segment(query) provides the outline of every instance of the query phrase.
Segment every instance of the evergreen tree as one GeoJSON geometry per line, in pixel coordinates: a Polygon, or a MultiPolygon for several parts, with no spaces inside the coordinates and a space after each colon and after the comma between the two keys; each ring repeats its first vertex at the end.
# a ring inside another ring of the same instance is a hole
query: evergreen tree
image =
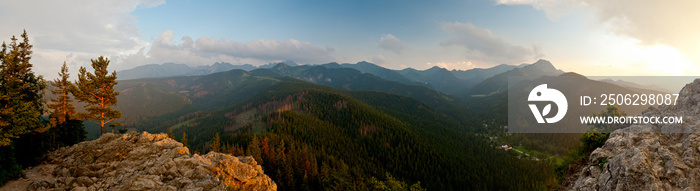
{"type": "Polygon", "coordinates": [[[185,132],[184,131],[182,136],[181,143],[184,144],[182,145],[186,147],[190,146],[188,144],[187,136],[185,132]]]}
{"type": "Polygon", "coordinates": [[[168,138],[174,139],[174,134],[172,128],[170,128],[167,134],[168,138]]]}
{"type": "Polygon", "coordinates": [[[31,57],[33,46],[29,44],[29,39],[26,31],[21,36],[24,40],[18,43],[16,38],[13,36],[9,45],[2,43],[0,54],[0,146],[7,146],[11,144],[13,138],[17,138],[21,135],[31,132],[44,132],[51,127],[41,123],[44,104],[42,98],[44,89],[46,84],[42,76],[36,76],[31,69],[32,65],[29,61],[31,57]]]}
{"type": "Polygon", "coordinates": [[[18,43],[16,38],[13,36],[9,45],[3,42],[0,48],[0,162],[0,185],[4,184],[7,180],[18,177],[21,173],[21,166],[18,162],[17,153],[27,155],[24,150],[16,148],[18,138],[21,136],[39,134],[47,130],[51,127],[43,123],[41,116],[44,112],[43,89],[47,86],[42,76],[36,76],[31,69],[32,65],[30,62],[32,52],[27,33],[24,31],[22,35],[23,41],[18,43]]]}
{"type": "Polygon", "coordinates": [[[210,151],[216,152],[220,152],[221,150],[221,145],[220,140],[219,133],[216,133],[214,137],[213,138],[210,149],[210,151]]]}
{"type": "Polygon", "coordinates": [[[50,98],[51,103],[48,104],[48,108],[52,110],[51,119],[51,124],[54,128],[60,124],[65,125],[68,117],[75,114],[75,108],[72,104],[72,100],[69,94],[70,90],[73,85],[69,80],[69,76],[68,69],[65,62],[64,62],[59,73],[59,78],[49,82],[54,88],[50,90],[53,94],[57,96],[56,98],[50,98]]]}
{"type": "Polygon", "coordinates": [[[253,135],[252,138],[252,139],[248,145],[246,151],[246,155],[253,156],[257,163],[262,165],[263,163],[260,145],[260,142],[257,136],[253,135]]]}
{"type": "MultiPolygon", "coordinates": [[[[79,78],[75,85],[78,87],[72,88],[72,92],[76,99],[87,104],[87,113],[78,113],[78,116],[82,119],[98,124],[101,128],[101,134],[104,134],[105,126],[108,123],[112,122],[113,120],[121,117],[121,112],[118,110],[114,110],[111,108],[117,104],[117,96],[119,92],[114,90],[114,86],[119,82],[116,82],[116,70],[109,76],[107,68],[110,61],[101,55],[98,59],[92,59],[92,67],[95,69],[94,74],[87,72],[85,68],[81,67],[79,71],[79,78]]],[[[116,123],[111,126],[117,126],[121,125],[120,123],[116,123]]]]}
{"type": "Polygon", "coordinates": [[[72,99],[70,93],[71,89],[75,86],[69,81],[69,74],[65,61],[59,73],[59,78],[49,82],[53,88],[51,92],[58,97],[51,98],[48,107],[51,111],[50,118],[50,123],[53,128],[49,133],[53,143],[52,147],[57,148],[63,146],[69,146],[85,140],[87,131],[86,133],[82,121],[74,119],[75,108],[72,104],[72,99]],[[58,138],[58,142],[55,141],[56,137],[58,138]]]}

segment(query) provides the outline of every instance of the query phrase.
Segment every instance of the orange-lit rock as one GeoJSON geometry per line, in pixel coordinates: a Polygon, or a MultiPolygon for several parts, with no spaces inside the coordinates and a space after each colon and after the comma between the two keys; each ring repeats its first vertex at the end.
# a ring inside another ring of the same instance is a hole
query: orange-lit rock
{"type": "Polygon", "coordinates": [[[238,157],[225,154],[212,152],[205,155],[190,155],[189,150],[180,143],[172,139],[168,138],[166,134],[132,133],[123,135],[108,133],[96,140],[83,142],[70,147],[65,147],[46,155],[46,159],[42,165],[26,169],[27,178],[12,181],[3,186],[0,190],[50,190],[55,188],[69,190],[222,190],[229,188],[235,190],[277,190],[276,184],[266,175],[252,157],[238,157]]]}

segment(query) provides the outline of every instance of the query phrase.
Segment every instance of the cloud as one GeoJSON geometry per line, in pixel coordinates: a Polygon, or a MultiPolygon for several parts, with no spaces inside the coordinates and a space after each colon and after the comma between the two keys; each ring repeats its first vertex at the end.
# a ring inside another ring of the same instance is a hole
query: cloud
{"type": "Polygon", "coordinates": [[[260,39],[247,42],[238,42],[233,40],[221,39],[217,40],[213,38],[202,37],[196,40],[194,48],[202,54],[222,54],[235,57],[252,58],[264,60],[293,60],[302,63],[320,63],[334,60],[330,53],[334,52],[332,48],[323,48],[312,45],[308,42],[304,42],[293,39],[282,41],[260,39]]]}
{"type": "Polygon", "coordinates": [[[155,39],[147,53],[144,48],[138,51],[138,52],[121,58],[123,62],[134,66],[146,64],[171,62],[197,65],[210,64],[216,62],[226,62],[242,64],[265,64],[270,62],[286,60],[292,60],[298,63],[311,64],[315,64],[336,61],[332,54],[334,51],[332,47],[326,47],[322,48],[313,45],[308,42],[304,42],[293,39],[283,41],[279,41],[262,39],[246,42],[240,42],[223,38],[219,39],[207,37],[201,37],[195,40],[188,36],[181,37],[180,42],[174,42],[174,35],[172,31],[165,31],[155,39]]]}
{"type": "Polygon", "coordinates": [[[582,2],[578,0],[496,0],[497,4],[512,5],[530,5],[537,10],[545,11],[547,18],[554,21],[558,20],[562,17],[572,13],[575,6],[582,5],[582,2]]]}
{"type": "Polygon", "coordinates": [[[4,38],[20,34],[22,29],[26,29],[32,38],[34,45],[43,49],[48,49],[83,52],[113,53],[133,49],[147,43],[140,38],[138,28],[132,24],[137,20],[129,13],[140,7],[152,7],[164,3],[164,1],[132,0],[99,1],[85,0],[56,1],[25,0],[27,1],[0,1],[0,16],[4,19],[0,24],[0,28],[4,29],[0,34],[4,38]]]}
{"type": "Polygon", "coordinates": [[[378,47],[382,49],[389,50],[395,52],[396,54],[400,54],[405,48],[406,46],[397,38],[391,34],[388,34],[381,37],[378,43],[378,47]]]}
{"type": "Polygon", "coordinates": [[[639,40],[640,45],[647,46],[654,46],[660,44],[668,45],[676,48],[684,52],[686,56],[697,57],[696,60],[700,60],[700,55],[697,54],[700,49],[700,29],[697,20],[700,16],[700,1],[668,1],[646,0],[564,0],[560,1],[544,0],[497,0],[497,4],[514,5],[529,5],[538,10],[544,11],[551,20],[555,20],[569,13],[561,10],[578,9],[592,13],[596,18],[595,22],[606,29],[615,34],[630,37],[639,40]]]}
{"type": "Polygon", "coordinates": [[[469,61],[458,61],[456,62],[441,62],[433,63],[429,62],[425,64],[430,67],[435,66],[436,66],[450,70],[467,70],[472,69],[478,67],[469,61]]]}
{"type": "Polygon", "coordinates": [[[446,46],[461,46],[466,48],[467,58],[473,61],[483,62],[491,64],[515,63],[519,63],[533,60],[543,56],[539,47],[533,44],[533,48],[529,49],[522,46],[512,44],[501,37],[495,35],[489,30],[476,27],[472,24],[468,23],[452,22],[454,23],[444,23],[441,27],[453,37],[443,41],[439,45],[446,46]]]}
{"type": "Polygon", "coordinates": [[[130,13],[136,9],[153,7],[163,4],[165,0],[113,0],[105,1],[83,0],[51,1],[33,0],[25,0],[21,1],[0,1],[0,18],[4,18],[0,25],[0,40],[8,42],[12,35],[19,36],[25,28],[31,41],[34,46],[34,52],[32,62],[35,67],[35,71],[40,74],[48,74],[47,79],[56,76],[55,72],[65,60],[71,69],[77,71],[77,66],[89,66],[90,58],[95,58],[99,55],[113,55],[128,52],[135,52],[141,47],[149,44],[141,38],[138,29],[133,23],[138,21],[130,13]]]}
{"type": "Polygon", "coordinates": [[[375,56],[370,59],[372,63],[378,64],[380,65],[385,63],[387,59],[388,58],[386,58],[382,55],[377,55],[375,56]]]}
{"type": "Polygon", "coordinates": [[[533,51],[534,56],[534,60],[538,60],[545,57],[545,54],[542,52],[541,47],[540,45],[533,42],[531,46],[531,50],[533,51]]]}

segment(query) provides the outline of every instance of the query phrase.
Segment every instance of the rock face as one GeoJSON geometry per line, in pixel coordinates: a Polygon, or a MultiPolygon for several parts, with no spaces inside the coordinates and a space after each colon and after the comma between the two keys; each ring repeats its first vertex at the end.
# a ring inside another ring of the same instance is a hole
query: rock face
{"type": "Polygon", "coordinates": [[[121,135],[108,133],[96,140],[83,142],[70,147],[65,147],[48,154],[45,164],[29,169],[45,175],[25,182],[30,182],[26,190],[48,190],[56,188],[60,190],[189,190],[276,190],[277,186],[264,172],[251,156],[237,157],[226,154],[211,152],[202,156],[196,154],[191,156],[188,149],[175,140],[168,138],[166,134],[150,134],[145,132],[141,134],[135,133],[121,135]]]}
{"type": "Polygon", "coordinates": [[[661,106],[657,109],[651,108],[642,113],[646,116],[683,116],[683,124],[643,125],[636,125],[614,131],[603,147],[595,150],[590,156],[590,166],[584,168],[574,186],[574,190],[700,190],[700,135],[692,132],[700,132],[700,125],[698,120],[700,116],[700,79],[696,79],[693,83],[687,85],[681,90],[676,106],[661,106]]]}

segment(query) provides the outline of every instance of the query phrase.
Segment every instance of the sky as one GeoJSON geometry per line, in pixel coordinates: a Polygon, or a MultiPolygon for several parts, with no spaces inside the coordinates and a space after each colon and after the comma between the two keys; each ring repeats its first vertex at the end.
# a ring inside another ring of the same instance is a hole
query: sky
{"type": "Polygon", "coordinates": [[[34,71],[48,79],[56,78],[61,64],[65,61],[74,77],[80,66],[90,67],[90,60],[102,55],[111,59],[110,70],[123,70],[146,64],[181,63],[191,66],[210,65],[216,62],[259,65],[287,60],[301,64],[348,63],[367,61],[391,69],[440,67],[461,70],[492,67],[501,64],[533,63],[539,59],[549,60],[559,69],[591,76],[671,76],[700,74],[700,20],[700,1],[612,0],[484,0],[480,1],[446,0],[425,1],[407,0],[254,0],[199,1],[189,0],[76,0],[54,1],[24,0],[20,1],[0,1],[0,41],[8,42],[13,35],[19,36],[26,29],[34,48],[33,59],[34,71]]]}

